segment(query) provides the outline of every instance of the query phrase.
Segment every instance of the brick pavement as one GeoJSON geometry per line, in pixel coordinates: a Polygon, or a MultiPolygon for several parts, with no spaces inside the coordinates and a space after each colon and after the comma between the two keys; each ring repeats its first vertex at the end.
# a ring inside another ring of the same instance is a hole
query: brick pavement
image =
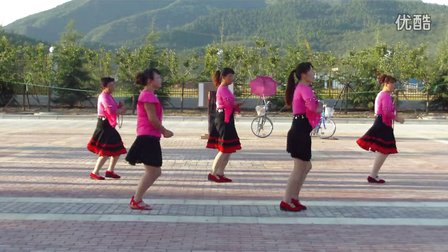
{"type": "MultiPolygon", "coordinates": [[[[142,213],[129,210],[126,205],[142,172],[141,167],[132,167],[120,161],[117,171],[124,177],[120,180],[92,181],[86,178],[96,158],[85,150],[85,145],[94,128],[95,120],[17,120],[1,119],[0,124],[0,136],[3,141],[0,147],[0,251],[279,251],[447,251],[448,218],[448,175],[446,168],[448,137],[446,123],[397,125],[396,132],[400,153],[387,160],[382,174],[389,182],[385,185],[369,185],[364,180],[370,168],[373,156],[360,150],[353,141],[371,125],[367,124],[338,124],[338,140],[313,139],[313,168],[303,190],[303,198],[310,208],[305,212],[295,214],[280,212],[277,207],[291,168],[291,160],[284,151],[285,136],[290,123],[275,122],[275,133],[267,139],[257,139],[251,135],[247,122],[239,120],[238,127],[244,150],[232,157],[227,174],[236,181],[231,184],[213,184],[205,180],[214,152],[203,148],[206,142],[199,137],[206,129],[206,121],[167,121],[166,125],[175,131],[175,138],[163,140],[164,156],[163,175],[146,197],[155,207],[154,211],[142,213]]],[[[135,122],[126,122],[120,131],[127,147],[133,142],[135,122]]]]}

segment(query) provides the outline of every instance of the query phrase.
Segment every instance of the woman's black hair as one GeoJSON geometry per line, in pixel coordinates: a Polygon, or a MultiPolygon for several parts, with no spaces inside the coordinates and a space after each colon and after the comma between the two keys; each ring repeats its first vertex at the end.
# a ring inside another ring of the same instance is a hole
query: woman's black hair
{"type": "Polygon", "coordinates": [[[148,68],[142,72],[138,72],[135,78],[136,78],[135,83],[144,86],[147,84],[148,80],[154,80],[156,74],[160,75],[160,71],[154,68],[148,68]]]}
{"type": "Polygon", "coordinates": [[[285,95],[285,103],[289,106],[293,105],[292,104],[295,88],[297,83],[295,79],[296,77],[300,82],[301,78],[301,75],[306,73],[310,71],[313,67],[313,65],[309,62],[302,62],[290,73],[287,84],[285,95]]]}
{"type": "Polygon", "coordinates": [[[100,81],[102,88],[106,88],[108,84],[115,81],[115,79],[111,77],[102,77],[100,81]]]}
{"type": "Polygon", "coordinates": [[[222,71],[218,70],[213,74],[212,79],[213,82],[216,87],[217,87],[221,84],[222,80],[222,78],[230,74],[235,74],[234,70],[231,68],[224,68],[222,71]]]}

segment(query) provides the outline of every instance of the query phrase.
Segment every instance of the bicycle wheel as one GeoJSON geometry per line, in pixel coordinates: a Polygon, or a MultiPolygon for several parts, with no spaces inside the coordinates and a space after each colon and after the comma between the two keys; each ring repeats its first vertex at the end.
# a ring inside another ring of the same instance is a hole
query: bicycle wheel
{"type": "Polygon", "coordinates": [[[252,133],[256,136],[260,138],[265,138],[269,136],[272,133],[273,129],[273,124],[271,120],[266,116],[258,116],[252,121],[251,126],[252,133]]]}
{"type": "Polygon", "coordinates": [[[336,125],[333,120],[329,119],[325,119],[327,120],[321,120],[319,129],[318,134],[321,139],[327,139],[333,136],[336,130],[336,125]]]}

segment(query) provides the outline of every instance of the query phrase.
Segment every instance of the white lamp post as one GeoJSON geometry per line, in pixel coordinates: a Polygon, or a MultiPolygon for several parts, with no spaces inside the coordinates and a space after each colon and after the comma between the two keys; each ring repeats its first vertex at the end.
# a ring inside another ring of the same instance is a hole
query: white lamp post
{"type": "Polygon", "coordinates": [[[48,96],[47,111],[50,112],[51,110],[51,96],[53,77],[53,60],[52,58],[55,47],[53,46],[52,45],[49,49],[49,56],[51,59],[52,70],[50,77],[50,82],[48,88],[48,96]]]}

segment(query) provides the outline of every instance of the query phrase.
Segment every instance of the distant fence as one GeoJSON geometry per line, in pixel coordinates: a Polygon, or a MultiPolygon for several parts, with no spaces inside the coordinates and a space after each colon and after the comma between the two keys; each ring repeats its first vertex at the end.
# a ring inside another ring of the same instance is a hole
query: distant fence
{"type": "MultiPolygon", "coordinates": [[[[48,98],[49,94],[56,90],[63,90],[88,93],[88,95],[91,99],[79,103],[78,106],[85,107],[96,107],[96,100],[99,90],[87,90],[52,87],[45,85],[17,83],[4,82],[0,82],[1,91],[0,102],[1,106],[6,107],[21,107],[25,108],[33,106],[47,106],[49,109],[58,105],[51,102],[48,98]]],[[[168,108],[181,109],[179,108],[194,109],[198,108],[198,99],[199,93],[198,88],[170,88],[168,97],[159,97],[162,98],[169,98],[168,108]]],[[[351,105],[350,101],[354,96],[367,93],[374,94],[378,91],[370,91],[358,93],[354,92],[343,93],[343,89],[321,89],[316,92],[319,98],[324,100],[331,105],[337,102],[340,108],[351,109],[355,108],[351,105]]],[[[433,97],[427,97],[427,94],[417,89],[411,89],[398,92],[399,107],[403,110],[425,110],[427,105],[427,99],[433,97]]],[[[259,97],[252,95],[248,86],[246,87],[239,87],[238,98],[245,100],[245,109],[250,109],[254,106],[259,103],[259,97]]],[[[114,97],[131,102],[139,95],[119,88],[114,93],[114,97]]],[[[283,99],[283,94],[280,94],[275,97],[270,98],[279,101],[283,99]]]]}

